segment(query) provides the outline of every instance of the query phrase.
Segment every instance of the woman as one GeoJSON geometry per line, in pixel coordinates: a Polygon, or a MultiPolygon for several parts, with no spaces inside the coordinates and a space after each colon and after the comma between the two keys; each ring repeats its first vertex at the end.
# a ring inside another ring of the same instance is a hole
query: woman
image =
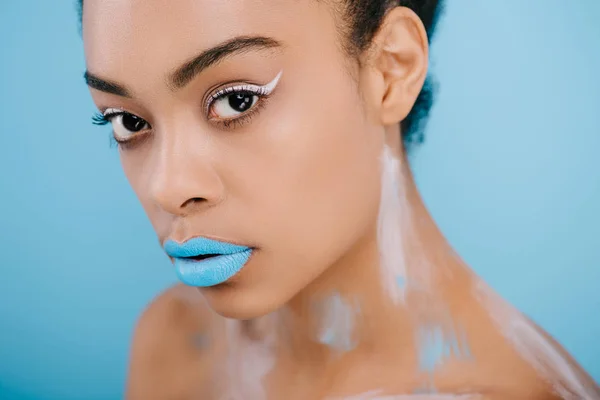
{"type": "Polygon", "coordinates": [[[600,399],[600,391],[593,381],[555,341],[496,295],[453,252],[422,203],[406,161],[406,148],[419,137],[419,124],[431,105],[431,93],[427,88],[428,47],[440,7],[439,1],[328,0],[266,1],[181,0],[168,2],[153,0],[85,1],[81,12],[87,70],[85,78],[99,111],[95,123],[111,124],[125,171],[183,285],[171,288],[153,302],[141,317],[133,340],[128,399],[414,399],[472,398],[495,399],[600,399]]]}

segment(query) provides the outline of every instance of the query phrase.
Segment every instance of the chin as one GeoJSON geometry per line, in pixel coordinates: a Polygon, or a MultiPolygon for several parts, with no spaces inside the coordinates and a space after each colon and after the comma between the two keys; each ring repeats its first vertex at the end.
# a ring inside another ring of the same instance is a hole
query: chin
{"type": "Polygon", "coordinates": [[[212,287],[200,289],[212,310],[223,317],[232,319],[245,320],[255,319],[271,313],[282,307],[286,301],[279,301],[268,291],[254,287],[242,287],[236,283],[226,283],[212,287]]]}

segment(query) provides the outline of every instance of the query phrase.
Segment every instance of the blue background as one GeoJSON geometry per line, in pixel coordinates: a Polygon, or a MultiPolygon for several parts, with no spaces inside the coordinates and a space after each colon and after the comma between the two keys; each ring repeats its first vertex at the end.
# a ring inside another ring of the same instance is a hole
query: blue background
{"type": "MultiPolygon", "coordinates": [[[[519,307],[563,343],[595,378],[600,381],[600,291],[600,156],[600,2],[596,0],[450,0],[433,49],[433,68],[442,86],[428,127],[426,143],[413,154],[415,174],[425,200],[444,232],[467,262],[507,299],[519,307]]],[[[120,169],[117,151],[109,148],[108,129],[92,127],[90,117],[95,110],[82,79],[84,63],[73,1],[1,0],[0,5],[0,138],[0,397],[4,399],[116,399],[122,397],[130,336],[136,318],[151,297],[176,280],[170,264],[157,246],[155,236],[120,169]]]]}

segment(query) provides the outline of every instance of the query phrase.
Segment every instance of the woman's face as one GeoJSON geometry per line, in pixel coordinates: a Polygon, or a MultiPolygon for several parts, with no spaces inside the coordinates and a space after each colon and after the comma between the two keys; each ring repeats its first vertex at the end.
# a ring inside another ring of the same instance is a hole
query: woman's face
{"type": "Polygon", "coordinates": [[[101,111],[124,111],[135,116],[112,117],[124,171],[163,245],[168,239],[178,242],[201,236],[253,247],[255,251],[243,269],[225,284],[202,289],[212,307],[223,315],[242,318],[260,315],[282,305],[353,248],[374,235],[379,200],[380,174],[379,159],[384,142],[383,127],[370,122],[360,95],[360,86],[350,73],[350,61],[342,50],[342,40],[329,2],[254,0],[227,1],[219,0],[86,0],[83,25],[86,60],[93,100],[101,111]],[[204,57],[186,68],[179,68],[204,53],[204,57]],[[229,42],[218,51],[204,52],[229,42]]]}

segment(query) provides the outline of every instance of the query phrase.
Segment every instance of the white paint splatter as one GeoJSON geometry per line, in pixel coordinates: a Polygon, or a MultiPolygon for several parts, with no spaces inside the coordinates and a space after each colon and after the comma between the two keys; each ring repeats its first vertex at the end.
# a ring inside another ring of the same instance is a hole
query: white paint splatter
{"type": "Polygon", "coordinates": [[[460,340],[466,339],[465,335],[459,336],[445,300],[434,289],[433,282],[434,272],[448,274],[447,268],[443,265],[434,265],[430,256],[417,236],[409,238],[409,234],[417,234],[407,196],[401,161],[387,145],[381,154],[381,194],[377,234],[380,258],[382,286],[395,304],[405,306],[411,318],[409,329],[414,329],[418,346],[417,351],[420,370],[432,375],[435,369],[452,357],[464,358],[469,352],[467,341],[458,344],[460,340]],[[409,263],[407,256],[409,248],[411,257],[409,263]]]}
{"type": "MultiPolygon", "coordinates": [[[[415,233],[415,223],[407,195],[407,189],[401,160],[397,157],[389,146],[384,146],[381,157],[381,193],[378,220],[377,237],[380,257],[382,285],[395,304],[406,304],[411,301],[407,298],[408,294],[421,293],[415,297],[424,295],[433,296],[433,276],[434,268],[429,255],[421,242],[415,237],[409,237],[408,233],[415,233]],[[407,257],[409,247],[413,253],[409,264],[407,257]]],[[[434,312],[438,315],[444,315],[445,311],[442,302],[438,301],[430,303],[436,307],[431,307],[427,310],[417,310],[416,314],[425,311],[431,316],[434,312]]],[[[436,265],[435,272],[448,273],[448,269],[441,265],[436,265]]],[[[418,299],[414,303],[421,303],[418,299]]]]}
{"type": "Polygon", "coordinates": [[[423,325],[418,328],[417,333],[417,342],[419,347],[418,358],[420,371],[426,372],[432,374],[448,360],[452,358],[465,360],[470,358],[470,351],[468,342],[463,334],[464,330],[448,329],[441,325],[423,325]]]}
{"type": "Polygon", "coordinates": [[[358,311],[358,307],[349,303],[341,297],[340,293],[334,293],[324,302],[319,333],[319,341],[333,349],[340,352],[344,352],[352,350],[357,344],[357,339],[355,335],[355,322],[358,311]]]}
{"type": "Polygon", "coordinates": [[[403,226],[407,223],[408,207],[407,203],[401,196],[401,190],[403,183],[399,160],[388,146],[385,146],[381,157],[381,194],[379,210],[377,236],[380,256],[382,284],[387,293],[396,304],[405,302],[405,288],[407,284],[407,261],[405,257],[405,239],[403,226]]]}
{"type": "Polygon", "coordinates": [[[275,363],[275,359],[273,347],[274,341],[274,329],[267,338],[259,340],[252,340],[246,337],[241,331],[241,321],[226,319],[226,336],[228,349],[227,366],[228,381],[225,385],[227,389],[222,398],[224,400],[267,400],[267,394],[262,381],[272,369],[275,363]]]}

